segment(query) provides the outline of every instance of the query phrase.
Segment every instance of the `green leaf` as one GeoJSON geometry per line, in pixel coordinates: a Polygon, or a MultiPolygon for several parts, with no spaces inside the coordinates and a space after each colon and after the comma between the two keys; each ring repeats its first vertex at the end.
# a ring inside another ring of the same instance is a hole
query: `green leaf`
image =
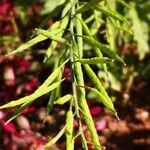
{"type": "Polygon", "coordinates": [[[45,35],[43,36],[47,37],[56,42],[58,42],[62,44],[66,44],[67,41],[63,38],[62,38],[59,36],[55,35],[55,36],[48,31],[43,29],[36,29],[36,31],[40,34],[45,35]]]}
{"type": "Polygon", "coordinates": [[[0,109],[10,108],[13,107],[20,105],[28,101],[30,101],[34,99],[34,95],[32,94],[28,96],[26,96],[17,100],[14,100],[4,105],[0,106],[0,109]]]}
{"type": "Polygon", "coordinates": [[[45,0],[44,6],[42,12],[40,13],[45,14],[50,13],[54,11],[57,7],[61,0],[55,0],[49,1],[51,0],[45,0]]]}
{"type": "MultiPolygon", "coordinates": [[[[51,74],[44,82],[36,91],[36,92],[41,89],[45,87],[45,88],[51,84],[59,75],[60,77],[61,72],[61,68],[70,60],[68,59],[60,65],[58,69],[57,67],[51,74]]],[[[61,81],[61,78],[60,79],[61,81]]]]}
{"type": "Polygon", "coordinates": [[[72,95],[70,94],[68,94],[64,96],[59,98],[55,101],[54,100],[54,104],[57,104],[62,105],[67,102],[72,98],[72,95]]]}
{"type": "Polygon", "coordinates": [[[99,5],[98,4],[95,8],[96,10],[101,12],[107,16],[107,17],[111,17],[115,19],[118,19],[119,20],[127,23],[128,22],[127,19],[117,12],[115,11],[110,10],[107,8],[103,6],[99,5]]]}
{"type": "Polygon", "coordinates": [[[80,13],[82,13],[90,9],[92,8],[90,7],[93,7],[98,4],[98,3],[102,1],[103,0],[92,0],[77,10],[75,14],[76,15],[80,13]]]}
{"type": "Polygon", "coordinates": [[[124,0],[117,0],[117,2],[118,2],[124,6],[129,9],[131,8],[131,6],[127,4],[124,0]]]}
{"type": "MultiPolygon", "coordinates": [[[[55,100],[58,96],[60,94],[58,94],[60,90],[60,86],[59,86],[54,90],[53,90],[50,96],[49,100],[47,104],[46,113],[45,120],[46,118],[50,111],[51,113],[53,106],[55,100]]],[[[59,82],[60,81],[62,77],[62,73],[59,73],[55,79],[55,80],[59,82]]],[[[59,67],[60,69],[63,65],[64,66],[65,63],[68,62],[69,59],[68,59],[60,66],[59,67]]]]}
{"type": "Polygon", "coordinates": [[[26,50],[32,46],[38,43],[47,39],[45,36],[41,35],[37,36],[34,38],[28,41],[27,43],[23,44],[20,46],[15,50],[5,55],[6,57],[12,55],[23,51],[26,50]]]}
{"type": "MultiPolygon", "coordinates": [[[[5,55],[6,57],[17,53],[23,52],[23,51],[28,49],[34,45],[47,39],[49,37],[46,37],[42,35],[37,35],[37,36],[33,38],[24,44],[23,44],[20,46],[15,50],[5,55]]],[[[62,20],[56,22],[46,31],[48,31],[53,35],[57,35],[61,31],[63,30],[59,28],[60,24],[62,20]]],[[[67,19],[67,18],[66,16],[63,20],[64,20],[64,23],[67,19]]]]}
{"type": "Polygon", "coordinates": [[[55,51],[56,45],[57,47],[57,42],[53,41],[52,41],[46,52],[44,60],[45,63],[51,56],[54,49],[55,51]]]}
{"type": "Polygon", "coordinates": [[[138,13],[136,9],[135,8],[134,4],[132,4],[132,9],[130,9],[129,14],[131,18],[132,22],[132,26],[133,34],[134,39],[137,43],[139,55],[140,60],[144,59],[144,58],[147,52],[148,53],[149,51],[149,47],[148,43],[149,37],[149,29],[148,24],[147,24],[141,20],[140,19],[138,15],[138,13]]]}
{"type": "Polygon", "coordinates": [[[36,91],[37,91],[45,87],[46,87],[52,83],[59,74],[61,71],[61,70],[62,69],[58,68],[56,69],[55,69],[52,73],[44,82],[36,91]]]}

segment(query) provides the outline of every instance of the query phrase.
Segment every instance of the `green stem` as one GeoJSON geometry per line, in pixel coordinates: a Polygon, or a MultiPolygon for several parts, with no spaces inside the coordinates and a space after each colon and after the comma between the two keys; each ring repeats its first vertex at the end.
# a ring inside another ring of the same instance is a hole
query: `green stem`
{"type": "MultiPolygon", "coordinates": [[[[80,87],[78,87],[78,93],[77,95],[79,107],[81,108],[85,115],[83,115],[83,117],[91,134],[92,140],[92,141],[94,144],[94,148],[95,150],[99,150],[101,149],[100,146],[99,138],[96,130],[94,124],[92,117],[90,113],[89,108],[86,101],[85,96],[85,89],[80,87]],[[86,117],[87,115],[88,117],[88,118],[86,117]]],[[[84,79],[82,70],[81,65],[80,63],[76,62],[74,65],[74,69],[77,82],[77,84],[82,85],[84,85],[84,79]]],[[[83,41],[82,37],[77,37],[77,46],[74,47],[74,53],[78,56],[82,58],[83,52],[83,41]]],[[[77,23],[76,24],[77,34],[82,35],[82,26],[78,19],[76,19],[77,23]]],[[[79,18],[81,18],[81,14],[80,16],[78,15],[79,18]]],[[[76,59],[76,57],[73,58],[76,59]]]]}
{"type": "MultiPolygon", "coordinates": [[[[78,101],[76,87],[75,83],[76,79],[75,80],[74,66],[72,64],[71,68],[71,71],[73,83],[72,85],[74,98],[75,107],[76,115],[77,119],[78,117],[79,130],[81,137],[83,145],[83,148],[86,150],[88,150],[87,143],[82,129],[82,125],[80,117],[78,107],[79,109],[78,105],[78,101]]],[[[74,62],[74,55],[73,57],[75,42],[74,36],[75,35],[71,34],[72,39],[71,48],[71,52],[70,54],[71,58],[71,62],[74,62]]],[[[74,32],[73,28],[74,24],[73,26],[73,22],[71,19],[70,28],[72,34],[74,32]]],[[[72,11],[74,11],[73,9],[75,8],[73,6],[72,11]]]]}

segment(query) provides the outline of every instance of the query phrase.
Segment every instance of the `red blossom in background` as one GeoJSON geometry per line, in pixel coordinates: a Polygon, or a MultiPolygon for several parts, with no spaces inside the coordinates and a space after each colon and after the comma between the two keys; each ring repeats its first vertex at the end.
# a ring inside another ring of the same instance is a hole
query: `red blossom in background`
{"type": "MultiPolygon", "coordinates": [[[[8,102],[13,99],[17,99],[26,95],[28,95],[34,91],[39,85],[38,76],[36,76],[33,72],[31,66],[30,59],[33,59],[34,56],[31,54],[27,59],[21,56],[17,55],[13,55],[9,57],[5,58],[4,58],[3,54],[4,50],[8,50],[9,44],[7,46],[5,43],[1,43],[0,48],[0,84],[2,85],[0,88],[0,105],[2,105],[8,102]],[[29,74],[29,76],[26,75],[29,74]]],[[[23,111],[22,115],[18,117],[18,118],[7,124],[5,124],[9,117],[15,110],[10,110],[12,109],[0,111],[0,149],[10,150],[14,150],[23,149],[21,150],[34,149],[43,150],[43,146],[45,142],[45,138],[42,136],[40,136],[40,131],[38,134],[33,131],[31,131],[31,123],[28,117],[28,116],[34,112],[35,112],[35,107],[29,107],[23,111]]],[[[14,28],[12,22],[12,21],[16,21],[15,14],[15,9],[17,9],[12,0],[1,0],[0,3],[0,36],[10,37],[14,38],[12,33],[14,28]]],[[[40,62],[33,60],[37,63],[39,63],[40,62]]],[[[12,43],[10,44],[15,44],[16,43],[12,43]]]]}
{"type": "Polygon", "coordinates": [[[21,59],[18,64],[19,70],[19,71],[24,73],[25,72],[29,70],[31,65],[29,61],[25,59],[21,59]]]}
{"type": "Polygon", "coordinates": [[[69,68],[67,67],[65,67],[64,70],[63,75],[66,79],[67,82],[71,82],[71,72],[69,68]]]}
{"type": "Polygon", "coordinates": [[[97,105],[98,106],[94,106],[90,108],[90,112],[92,116],[97,116],[102,112],[102,108],[101,107],[97,105]]]}
{"type": "Polygon", "coordinates": [[[8,1],[3,1],[2,3],[1,1],[0,8],[0,34],[8,34],[12,32],[13,31],[13,27],[11,23],[13,18],[13,6],[12,2],[8,1]]]}
{"type": "Polygon", "coordinates": [[[9,123],[5,125],[4,126],[4,130],[8,133],[15,133],[16,129],[14,124],[13,123],[9,123]]]}
{"type": "Polygon", "coordinates": [[[0,15],[6,15],[11,7],[12,3],[11,5],[11,2],[5,1],[7,2],[2,2],[2,4],[0,6],[0,15]]]}
{"type": "Polygon", "coordinates": [[[26,82],[25,89],[26,91],[30,92],[37,88],[39,84],[40,83],[36,80],[38,79],[32,79],[32,80],[27,83],[26,82]]]}

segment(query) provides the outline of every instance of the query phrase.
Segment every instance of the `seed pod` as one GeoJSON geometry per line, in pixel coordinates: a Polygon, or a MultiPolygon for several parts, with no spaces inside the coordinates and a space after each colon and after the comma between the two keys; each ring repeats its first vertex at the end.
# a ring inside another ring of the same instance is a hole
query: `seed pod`
{"type": "Polygon", "coordinates": [[[47,87],[43,88],[41,88],[41,89],[36,91],[32,94],[28,96],[26,96],[17,100],[12,101],[4,105],[0,106],[0,109],[2,109],[14,107],[20,105],[24,103],[27,103],[28,101],[28,103],[33,101],[43,95],[46,94],[59,86],[59,84],[64,80],[60,80],[62,81],[54,83],[53,84],[47,87]]]}
{"type": "Polygon", "coordinates": [[[82,19],[79,19],[77,16],[77,18],[80,22],[86,35],[89,36],[93,37],[92,36],[92,35],[88,27],[82,19]]]}
{"type": "Polygon", "coordinates": [[[62,97],[61,97],[54,102],[54,104],[57,104],[62,105],[70,100],[72,96],[71,94],[68,94],[66,95],[62,97]]]}
{"type": "MultiPolygon", "coordinates": [[[[78,18],[81,23],[83,30],[87,36],[93,37],[92,36],[91,32],[86,24],[83,20],[78,18]]],[[[97,56],[101,58],[103,58],[103,56],[100,50],[96,47],[94,47],[94,51],[97,56]]],[[[106,64],[101,64],[102,67],[108,76],[108,72],[106,64]]]]}
{"type": "Polygon", "coordinates": [[[90,88],[90,91],[94,93],[99,99],[97,100],[103,103],[105,107],[114,113],[116,113],[116,111],[113,104],[111,100],[109,100],[104,96],[106,95],[104,95],[94,88],[90,88]]]}
{"type": "Polygon", "coordinates": [[[62,18],[64,18],[71,9],[72,5],[73,4],[69,1],[64,8],[62,12],[62,18]]]}
{"type": "Polygon", "coordinates": [[[97,97],[98,99],[99,97],[98,101],[103,103],[105,107],[111,111],[116,114],[116,111],[113,104],[111,100],[106,98],[106,96],[97,90],[97,89],[85,86],[83,86],[77,85],[77,86],[88,89],[89,90],[94,93],[97,97]]]}
{"type": "Polygon", "coordinates": [[[91,80],[93,84],[98,90],[99,91],[103,94],[109,99],[110,99],[106,91],[105,90],[105,89],[100,81],[97,77],[93,70],[91,69],[89,65],[85,64],[83,65],[85,70],[87,74],[91,80]]]}
{"type": "MultiPolygon", "coordinates": [[[[102,52],[106,54],[110,57],[116,60],[117,60],[125,65],[124,61],[113,51],[106,46],[106,45],[99,42],[93,38],[88,36],[82,36],[85,41],[90,44],[94,47],[98,47],[102,52]]],[[[80,36],[79,34],[78,36],[80,36]]]]}
{"type": "Polygon", "coordinates": [[[82,64],[93,64],[104,63],[108,63],[114,61],[111,59],[107,58],[93,57],[95,58],[85,59],[80,59],[73,61],[76,62],[80,62],[82,64]]]}
{"type": "Polygon", "coordinates": [[[5,124],[7,124],[17,117],[22,113],[22,111],[28,107],[30,107],[28,106],[32,103],[31,102],[27,102],[23,104],[22,104],[19,109],[17,109],[9,119],[10,120],[7,120],[5,124]]]}
{"type": "Polygon", "coordinates": [[[44,82],[36,91],[42,89],[40,88],[46,87],[52,83],[56,78],[57,77],[61,75],[61,71],[62,65],[63,66],[70,60],[68,59],[62,64],[61,65],[61,66],[60,66],[53,71],[52,73],[44,82]]]}
{"type": "Polygon", "coordinates": [[[72,109],[70,108],[68,112],[67,112],[66,127],[66,131],[65,129],[66,133],[66,150],[74,150],[74,139],[73,135],[74,129],[73,124],[74,126],[73,122],[74,122],[72,109]]]}
{"type": "Polygon", "coordinates": [[[65,131],[65,127],[63,127],[56,136],[45,145],[44,144],[44,149],[48,150],[48,148],[49,150],[51,146],[56,143],[59,139],[64,133],[65,131]]]}

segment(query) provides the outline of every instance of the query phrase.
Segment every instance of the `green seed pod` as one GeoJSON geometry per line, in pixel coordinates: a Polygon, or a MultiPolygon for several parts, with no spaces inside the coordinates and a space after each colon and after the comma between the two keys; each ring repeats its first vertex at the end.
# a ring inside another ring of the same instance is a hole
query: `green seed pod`
{"type": "Polygon", "coordinates": [[[73,113],[71,107],[67,113],[66,126],[65,130],[66,132],[66,150],[74,150],[74,138],[73,134],[74,130],[73,121],[73,113]]]}
{"type": "Polygon", "coordinates": [[[68,94],[64,96],[59,98],[55,101],[54,100],[54,104],[57,104],[62,105],[70,100],[72,96],[71,94],[68,94]]]}
{"type": "Polygon", "coordinates": [[[53,84],[47,87],[45,87],[35,91],[34,93],[28,96],[26,96],[17,100],[13,101],[10,102],[4,105],[0,106],[0,109],[2,109],[14,107],[22,104],[27,102],[31,102],[43,95],[46,94],[59,86],[59,84],[64,80],[60,80],[62,81],[54,83],[53,84]]]}
{"type": "Polygon", "coordinates": [[[91,36],[92,38],[92,35],[88,27],[82,19],[80,19],[77,17],[79,21],[80,21],[84,31],[87,36],[91,36]]]}
{"type": "Polygon", "coordinates": [[[94,88],[89,88],[91,92],[92,92],[99,98],[98,101],[102,102],[106,108],[113,112],[114,113],[116,113],[116,111],[112,102],[112,101],[107,99],[105,95],[104,95],[94,88]]]}
{"type": "MultiPolygon", "coordinates": [[[[125,65],[124,61],[113,51],[106,46],[106,45],[99,42],[93,38],[88,36],[82,36],[80,37],[84,37],[83,38],[86,42],[90,44],[94,47],[96,47],[100,49],[103,53],[107,54],[107,55],[115,60],[117,60],[125,65]]],[[[79,34],[78,36],[80,36],[79,34]]]]}
{"type": "Polygon", "coordinates": [[[56,136],[52,139],[45,145],[44,144],[44,149],[47,150],[52,149],[50,147],[57,142],[64,133],[65,131],[65,127],[63,127],[56,136]]]}
{"type": "Polygon", "coordinates": [[[109,99],[110,99],[106,91],[105,90],[105,89],[100,81],[97,77],[93,70],[91,69],[89,65],[85,64],[83,65],[85,70],[87,74],[91,80],[94,86],[103,94],[109,99]]]}
{"type": "Polygon", "coordinates": [[[101,64],[105,63],[109,63],[113,61],[112,59],[107,58],[93,57],[95,58],[85,59],[78,59],[73,62],[75,63],[76,62],[80,62],[82,64],[94,64],[103,63],[101,64]]]}
{"type": "Polygon", "coordinates": [[[68,59],[62,64],[60,64],[62,65],[58,67],[60,68],[56,68],[52,73],[44,82],[36,91],[42,89],[40,88],[46,87],[52,83],[58,76],[61,76],[61,70],[62,66],[63,66],[70,60],[68,59]]]}
{"type": "MultiPolygon", "coordinates": [[[[86,24],[83,20],[78,18],[81,23],[83,30],[84,31],[86,35],[92,37],[92,36],[91,32],[86,24]]],[[[94,51],[96,55],[97,56],[101,58],[103,58],[103,56],[100,50],[96,47],[94,47],[94,51]]],[[[108,72],[106,64],[101,64],[102,67],[108,76],[108,72]]]]}

